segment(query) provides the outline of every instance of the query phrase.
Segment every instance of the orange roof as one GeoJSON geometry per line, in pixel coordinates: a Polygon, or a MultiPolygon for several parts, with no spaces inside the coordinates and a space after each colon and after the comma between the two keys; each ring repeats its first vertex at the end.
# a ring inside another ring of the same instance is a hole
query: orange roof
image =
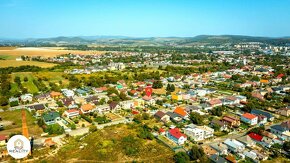
{"type": "Polygon", "coordinates": [[[50,96],[54,97],[59,96],[62,94],[59,92],[52,91],[50,94],[50,96]]]}
{"type": "Polygon", "coordinates": [[[88,111],[93,109],[93,106],[90,104],[84,104],[86,105],[82,105],[81,108],[83,111],[88,111]]]}
{"type": "Polygon", "coordinates": [[[47,146],[52,146],[56,144],[52,139],[53,138],[49,138],[45,139],[44,145],[47,146]]]}
{"type": "Polygon", "coordinates": [[[173,111],[177,114],[178,114],[182,116],[186,116],[187,114],[184,108],[178,107],[173,111]]]}
{"type": "Polygon", "coordinates": [[[261,79],[260,82],[263,83],[268,83],[269,81],[265,79],[261,79]]]}
{"type": "Polygon", "coordinates": [[[242,115],[244,117],[251,120],[252,119],[256,118],[258,116],[248,113],[246,113],[242,115]]]}

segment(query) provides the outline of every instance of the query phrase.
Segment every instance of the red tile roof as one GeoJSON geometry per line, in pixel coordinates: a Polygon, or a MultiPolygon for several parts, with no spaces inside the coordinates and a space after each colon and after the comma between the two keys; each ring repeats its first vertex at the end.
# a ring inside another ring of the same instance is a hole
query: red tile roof
{"type": "Polygon", "coordinates": [[[159,131],[159,133],[162,133],[166,131],[162,128],[160,128],[159,131]]]}
{"type": "Polygon", "coordinates": [[[82,105],[81,107],[83,111],[89,111],[93,109],[93,106],[90,104],[84,104],[86,105],[82,105]]]}
{"type": "Polygon", "coordinates": [[[186,138],[186,135],[182,134],[179,130],[178,128],[173,128],[175,129],[170,129],[169,131],[170,135],[171,135],[176,138],[178,139],[182,136],[186,138]]]}
{"type": "Polygon", "coordinates": [[[221,104],[223,102],[219,99],[213,99],[209,101],[209,104],[212,105],[221,104]]]}
{"type": "Polygon", "coordinates": [[[74,109],[67,110],[68,113],[79,112],[79,111],[75,109],[74,109]]]}
{"type": "Polygon", "coordinates": [[[142,99],[146,101],[148,101],[152,99],[151,95],[150,97],[146,95],[145,96],[144,95],[142,99]]]}
{"type": "Polygon", "coordinates": [[[251,120],[252,119],[256,118],[258,116],[248,113],[246,113],[242,115],[244,117],[251,120]]]}
{"type": "Polygon", "coordinates": [[[251,133],[249,134],[248,135],[248,136],[257,141],[262,141],[263,137],[263,136],[260,135],[255,133],[251,133]]]}
{"type": "Polygon", "coordinates": [[[4,135],[0,135],[0,141],[6,140],[8,138],[4,135]]]}
{"type": "Polygon", "coordinates": [[[284,74],[280,74],[276,77],[279,78],[285,77],[284,76],[284,74]]]}
{"type": "Polygon", "coordinates": [[[179,107],[176,107],[175,111],[174,109],[174,113],[175,113],[184,117],[184,116],[188,115],[187,114],[184,108],[179,107]]]}

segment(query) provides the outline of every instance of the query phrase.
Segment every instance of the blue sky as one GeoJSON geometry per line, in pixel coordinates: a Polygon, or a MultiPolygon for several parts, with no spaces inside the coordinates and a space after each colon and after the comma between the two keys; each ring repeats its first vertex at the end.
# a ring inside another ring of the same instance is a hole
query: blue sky
{"type": "Polygon", "coordinates": [[[173,36],[194,36],[204,34],[212,34],[216,35],[229,34],[259,36],[268,36],[277,37],[290,35],[290,0],[0,0],[0,13],[1,17],[0,30],[0,37],[9,38],[33,38],[63,36],[81,36],[104,35],[115,35],[139,37],[147,37],[156,36],[160,37],[173,36]]]}

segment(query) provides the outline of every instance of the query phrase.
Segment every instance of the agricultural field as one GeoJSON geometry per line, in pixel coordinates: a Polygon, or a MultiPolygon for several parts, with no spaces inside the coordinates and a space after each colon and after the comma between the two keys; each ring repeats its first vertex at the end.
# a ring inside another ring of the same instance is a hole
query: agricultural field
{"type": "MultiPolygon", "coordinates": [[[[21,133],[22,131],[22,119],[21,114],[22,116],[21,110],[16,110],[14,111],[10,111],[0,112],[0,116],[2,119],[2,121],[0,121],[0,124],[4,125],[4,130],[0,131],[0,134],[3,135],[8,135],[12,133],[21,133]]],[[[30,112],[26,111],[26,117],[27,125],[30,137],[31,136],[40,137],[40,134],[43,133],[42,129],[37,125],[36,120],[31,114],[30,112]]]]}
{"type": "Polygon", "coordinates": [[[38,66],[43,68],[47,68],[55,66],[57,64],[41,62],[33,61],[16,61],[16,58],[18,58],[22,56],[28,56],[32,57],[37,56],[41,56],[46,58],[51,57],[55,57],[59,55],[66,54],[70,53],[83,55],[84,54],[101,54],[104,52],[96,51],[89,51],[69,50],[65,50],[64,48],[48,47],[39,48],[31,47],[20,48],[12,47],[0,47],[0,68],[5,67],[15,67],[27,65],[31,65],[38,66]]]}
{"type": "Polygon", "coordinates": [[[98,130],[97,132],[94,132],[81,139],[77,138],[70,138],[67,144],[62,147],[59,151],[54,157],[48,158],[47,162],[60,162],[63,160],[67,160],[67,162],[91,162],[89,161],[98,162],[130,162],[134,161],[141,162],[173,162],[173,151],[159,142],[155,139],[149,140],[142,139],[137,136],[137,124],[133,124],[127,125],[121,124],[119,125],[107,127],[102,130],[98,130]]]}
{"type": "Polygon", "coordinates": [[[8,60],[0,60],[0,68],[7,67],[13,67],[24,66],[28,65],[33,66],[37,66],[43,68],[49,68],[54,66],[57,64],[43,62],[31,61],[24,61],[8,60]]]}
{"type": "Polygon", "coordinates": [[[27,56],[31,56],[31,57],[35,56],[50,57],[54,57],[59,55],[66,54],[70,53],[83,55],[84,54],[101,54],[104,52],[96,51],[89,51],[71,50],[65,50],[64,48],[56,47],[43,47],[39,48],[33,47],[18,48],[10,47],[4,47],[0,48],[0,55],[11,56],[14,58],[16,58],[22,56],[22,55],[27,56]]]}

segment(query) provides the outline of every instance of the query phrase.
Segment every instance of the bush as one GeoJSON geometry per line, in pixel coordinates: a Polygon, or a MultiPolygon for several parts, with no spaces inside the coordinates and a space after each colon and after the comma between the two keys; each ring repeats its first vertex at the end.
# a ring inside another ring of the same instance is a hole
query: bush
{"type": "Polygon", "coordinates": [[[17,106],[19,105],[18,101],[13,101],[11,102],[10,103],[11,108],[12,107],[17,106]]]}
{"type": "Polygon", "coordinates": [[[81,117],[82,118],[87,121],[87,122],[92,123],[92,119],[89,117],[82,114],[81,117]]]}
{"type": "Polygon", "coordinates": [[[90,126],[89,131],[91,132],[93,132],[97,131],[97,127],[95,125],[91,125],[93,126],[90,126]]]}
{"type": "Polygon", "coordinates": [[[46,133],[47,131],[49,135],[54,134],[55,134],[59,135],[64,133],[64,131],[63,127],[58,124],[51,124],[53,125],[48,125],[46,129],[46,133]]]}

